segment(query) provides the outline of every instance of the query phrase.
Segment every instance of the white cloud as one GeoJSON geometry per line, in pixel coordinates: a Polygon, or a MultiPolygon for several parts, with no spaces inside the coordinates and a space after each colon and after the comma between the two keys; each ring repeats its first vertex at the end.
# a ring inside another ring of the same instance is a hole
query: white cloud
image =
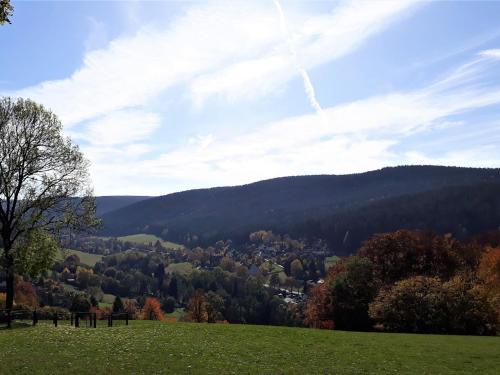
{"type": "Polygon", "coordinates": [[[405,138],[416,133],[445,126],[464,126],[465,120],[449,120],[449,116],[455,116],[490,105],[500,105],[500,86],[481,85],[486,70],[492,69],[487,59],[474,60],[474,70],[469,70],[470,62],[428,87],[418,90],[368,98],[324,109],[325,122],[318,114],[303,115],[265,124],[252,131],[228,138],[211,136],[194,138],[182,146],[151,159],[132,162],[127,167],[108,165],[102,172],[131,177],[139,171],[151,181],[159,182],[148,187],[148,194],[167,193],[165,181],[175,181],[176,190],[184,188],[246,183],[276,176],[325,173],[353,173],[402,163],[434,163],[450,165],[479,165],[498,166],[500,159],[497,148],[484,147],[480,150],[467,150],[462,153],[448,152],[441,156],[430,158],[416,151],[398,155],[392,148],[405,138]],[[462,85],[461,80],[465,77],[468,84],[462,85]]]}
{"type": "Polygon", "coordinates": [[[160,127],[161,118],[156,114],[139,110],[124,110],[111,113],[89,123],[84,133],[76,133],[72,135],[76,139],[83,139],[94,145],[115,145],[141,141],[150,136],[154,131],[160,127]]]}
{"type": "MultiPolygon", "coordinates": [[[[290,61],[273,4],[265,2],[216,2],[205,6],[193,5],[181,16],[162,29],[143,27],[135,36],[118,38],[109,42],[106,48],[87,52],[81,68],[66,79],[46,82],[14,92],[4,94],[31,98],[46,105],[58,114],[66,127],[118,110],[143,105],[160,93],[180,83],[188,84],[192,98],[200,105],[210,95],[221,95],[227,98],[234,99],[273,92],[297,74],[290,61]]],[[[298,59],[306,67],[312,67],[342,56],[351,51],[369,36],[381,29],[400,12],[408,8],[411,3],[399,1],[378,3],[368,2],[338,6],[331,14],[325,16],[296,12],[292,9],[288,12],[297,25],[294,37],[298,59]]]]}
{"type": "Polygon", "coordinates": [[[500,58],[500,49],[491,49],[483,51],[478,55],[485,57],[500,58]]]}
{"type": "MultiPolygon", "coordinates": [[[[351,52],[374,33],[381,31],[414,5],[415,1],[386,1],[382,2],[370,1],[354,2],[343,2],[328,15],[304,15],[290,11],[294,26],[284,32],[292,34],[290,38],[282,37],[283,29],[278,32],[282,40],[261,52],[261,56],[253,57],[243,61],[238,61],[219,70],[198,76],[191,83],[191,94],[198,105],[213,95],[232,100],[270,93],[282,86],[297,74],[297,66],[300,74],[304,75],[305,69],[310,69],[339,58],[351,52]],[[289,55],[290,46],[294,46],[292,59],[289,55]]],[[[283,22],[277,14],[275,21],[282,28],[283,22]]],[[[310,91],[308,97],[316,108],[317,99],[311,100],[310,91]]]]}

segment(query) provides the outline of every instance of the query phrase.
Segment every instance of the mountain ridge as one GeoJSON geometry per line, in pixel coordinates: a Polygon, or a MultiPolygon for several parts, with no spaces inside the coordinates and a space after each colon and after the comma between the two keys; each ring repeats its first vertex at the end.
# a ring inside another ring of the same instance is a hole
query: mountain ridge
{"type": "MultiPolygon", "coordinates": [[[[319,220],[340,213],[359,210],[359,207],[405,195],[409,195],[435,191],[452,186],[472,186],[485,183],[500,183],[500,168],[474,168],[427,166],[401,166],[347,175],[320,175],[280,177],[242,185],[189,190],[141,200],[102,214],[104,225],[102,234],[116,236],[143,232],[158,235],[167,240],[188,244],[207,244],[222,238],[243,239],[252,231],[262,229],[275,229],[281,232],[300,235],[300,231],[295,232],[294,228],[303,227],[309,220],[319,220]]],[[[466,194],[474,194],[474,189],[468,189],[466,194]]],[[[432,194],[428,195],[424,198],[427,202],[432,194]]]]}

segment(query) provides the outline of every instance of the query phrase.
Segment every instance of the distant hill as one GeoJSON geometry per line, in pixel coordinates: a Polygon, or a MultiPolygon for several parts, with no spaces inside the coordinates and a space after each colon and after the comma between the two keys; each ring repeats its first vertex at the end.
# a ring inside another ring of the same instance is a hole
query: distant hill
{"type": "Polygon", "coordinates": [[[171,241],[187,244],[207,244],[220,239],[230,238],[239,241],[246,239],[250,232],[261,229],[270,229],[295,236],[318,237],[328,238],[332,245],[339,246],[338,238],[342,237],[340,252],[350,252],[361,240],[375,232],[402,228],[411,226],[439,230],[458,229],[462,224],[457,222],[458,218],[467,218],[468,226],[459,230],[473,234],[477,230],[492,229],[500,226],[500,210],[491,213],[487,222],[477,216],[481,214],[479,207],[470,207],[470,202],[477,202],[487,208],[500,192],[500,169],[483,169],[433,166],[403,166],[378,170],[359,174],[303,176],[277,178],[241,186],[191,190],[143,200],[106,213],[102,216],[104,221],[103,234],[118,236],[136,233],[150,233],[171,241]],[[363,223],[374,220],[378,221],[369,225],[363,223]],[[344,242],[346,231],[351,232],[344,242]],[[483,224],[475,226],[476,219],[483,224]],[[436,222],[449,224],[436,226],[436,222]]]}
{"type": "Polygon", "coordinates": [[[147,199],[152,197],[146,196],[97,196],[96,199],[97,210],[97,215],[100,216],[107,213],[147,199]]]}

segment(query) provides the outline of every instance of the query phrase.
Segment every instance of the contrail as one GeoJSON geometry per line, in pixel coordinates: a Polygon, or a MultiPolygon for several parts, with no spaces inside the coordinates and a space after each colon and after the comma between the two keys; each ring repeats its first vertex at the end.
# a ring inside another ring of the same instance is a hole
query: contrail
{"type": "Polygon", "coordinates": [[[279,0],[273,0],[279,14],[280,20],[280,25],[283,33],[286,38],[288,47],[289,50],[296,68],[302,77],[306,94],[313,109],[323,118],[323,110],[321,106],[316,98],[314,87],[307,72],[301,65],[297,57],[297,53],[294,46],[293,42],[288,29],[284,13],[279,0]]]}

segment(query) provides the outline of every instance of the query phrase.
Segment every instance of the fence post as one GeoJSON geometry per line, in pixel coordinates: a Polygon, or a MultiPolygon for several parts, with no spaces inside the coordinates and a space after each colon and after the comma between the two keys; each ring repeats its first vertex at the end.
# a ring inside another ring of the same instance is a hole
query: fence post
{"type": "Polygon", "coordinates": [[[79,315],[77,312],[75,315],[75,327],[77,327],[78,329],[79,325],[79,315]]]}
{"type": "Polygon", "coordinates": [[[7,328],[11,328],[11,322],[12,318],[11,314],[11,310],[9,310],[11,309],[7,310],[7,328]]]}
{"type": "Polygon", "coordinates": [[[58,325],[58,317],[56,312],[55,311],[53,318],[53,322],[55,327],[59,326],[58,325]]]}
{"type": "Polygon", "coordinates": [[[93,328],[96,328],[97,320],[96,315],[98,314],[94,313],[93,316],[93,328]]]}
{"type": "Polygon", "coordinates": [[[128,327],[128,324],[129,316],[127,312],[125,316],[126,320],[126,324],[128,327]]]}
{"type": "Polygon", "coordinates": [[[38,321],[37,313],[36,308],[33,312],[33,326],[37,326],[36,325],[38,321]]]}
{"type": "Polygon", "coordinates": [[[73,317],[73,312],[71,312],[70,317],[70,325],[73,326],[73,321],[74,315],[73,317]]]}

